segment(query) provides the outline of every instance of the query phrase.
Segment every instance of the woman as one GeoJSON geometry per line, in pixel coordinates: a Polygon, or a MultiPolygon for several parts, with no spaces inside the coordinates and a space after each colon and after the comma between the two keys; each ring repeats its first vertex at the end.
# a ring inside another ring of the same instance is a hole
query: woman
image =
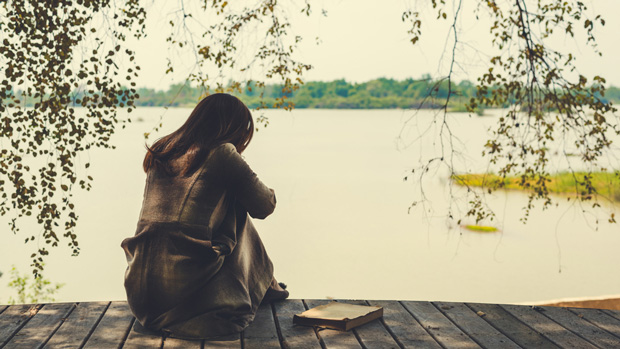
{"type": "Polygon", "coordinates": [[[240,332],[252,321],[259,304],[289,297],[287,292],[273,278],[273,266],[249,217],[263,219],[273,212],[276,202],[274,191],[261,182],[240,155],[245,150],[253,136],[254,125],[250,111],[238,98],[225,94],[213,94],[200,101],[184,124],[176,131],[156,141],[148,150],[143,163],[147,177],[143,204],[135,236],[124,240],[122,246],[127,256],[128,266],[125,276],[125,285],[129,306],[139,322],[146,328],[157,331],[161,330],[180,338],[204,338],[240,332]]]}

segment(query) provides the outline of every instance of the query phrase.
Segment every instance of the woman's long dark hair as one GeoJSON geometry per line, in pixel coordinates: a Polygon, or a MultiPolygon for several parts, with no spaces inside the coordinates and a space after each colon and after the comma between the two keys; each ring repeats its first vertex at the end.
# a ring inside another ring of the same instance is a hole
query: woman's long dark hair
{"type": "Polygon", "coordinates": [[[145,172],[152,168],[162,170],[170,175],[189,175],[199,168],[208,155],[210,150],[219,145],[226,143],[232,143],[240,154],[247,147],[252,138],[254,130],[254,123],[249,109],[237,98],[228,94],[219,93],[210,95],[200,101],[194,109],[185,123],[176,131],[156,141],[151,147],[147,147],[147,153],[143,162],[143,168],[145,172]],[[185,154],[190,155],[181,169],[172,170],[172,161],[185,154]]]}

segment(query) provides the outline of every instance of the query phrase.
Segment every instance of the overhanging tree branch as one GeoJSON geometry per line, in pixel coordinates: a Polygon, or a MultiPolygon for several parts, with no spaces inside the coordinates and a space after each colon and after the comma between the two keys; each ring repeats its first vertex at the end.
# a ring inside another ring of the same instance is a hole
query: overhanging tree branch
{"type": "MultiPolygon", "coordinates": [[[[558,169],[549,168],[550,148],[559,147],[557,139],[567,140],[559,154],[563,154],[567,169],[573,172],[576,184],[576,198],[581,202],[592,201],[592,207],[600,207],[596,187],[592,182],[593,172],[613,170],[619,179],[618,163],[606,163],[612,142],[610,136],[619,134],[619,122],[613,105],[602,100],[605,93],[605,80],[597,75],[589,82],[585,76],[576,76],[575,59],[572,54],[553,50],[546,40],[561,33],[573,38],[579,24],[583,24],[587,45],[599,54],[593,28],[606,23],[599,15],[590,17],[586,7],[581,1],[548,0],[535,2],[536,11],[529,11],[530,3],[526,0],[515,0],[501,4],[491,0],[484,0],[477,3],[478,14],[484,7],[489,21],[493,47],[500,53],[490,58],[488,71],[478,78],[477,96],[468,103],[470,113],[480,107],[507,108],[486,144],[483,154],[501,179],[485,182],[487,192],[502,188],[508,179],[515,176],[519,177],[519,185],[530,193],[522,219],[526,220],[535,201],[542,200],[544,209],[553,203],[547,186],[552,179],[551,171],[558,169]],[[580,156],[580,169],[575,172],[567,146],[574,147],[580,156]]],[[[466,216],[472,216],[477,221],[493,217],[493,212],[482,205],[478,192],[467,186],[467,196],[471,196],[466,216]]],[[[439,132],[441,147],[440,163],[448,168],[451,177],[459,184],[468,184],[459,174],[452,158],[444,157],[443,133],[439,132]]],[[[418,12],[406,11],[402,18],[412,21],[412,43],[417,43],[422,32],[418,12]]],[[[459,13],[461,2],[447,4],[442,0],[432,1],[432,7],[437,10],[439,19],[447,19],[447,10],[451,5],[455,14],[459,13]]],[[[446,79],[450,88],[454,64],[457,59],[453,46],[451,62],[446,79]]],[[[422,168],[436,162],[437,158],[433,157],[422,163],[422,168]]],[[[444,111],[443,123],[447,121],[447,115],[444,111]]],[[[446,101],[450,100],[452,94],[447,94],[446,101]]]]}

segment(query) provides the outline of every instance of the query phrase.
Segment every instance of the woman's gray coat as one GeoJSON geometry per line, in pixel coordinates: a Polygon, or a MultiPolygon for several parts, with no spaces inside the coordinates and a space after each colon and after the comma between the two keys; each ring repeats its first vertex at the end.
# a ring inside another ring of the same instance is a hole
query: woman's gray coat
{"type": "MultiPolygon", "coordinates": [[[[224,144],[212,150],[200,168],[188,177],[166,175],[163,171],[152,169],[148,171],[142,209],[135,236],[125,239],[122,243],[128,262],[125,278],[125,285],[129,306],[139,322],[148,329],[166,331],[177,337],[196,337],[203,338],[240,332],[250,323],[273,277],[273,267],[257,232],[248,216],[263,219],[273,212],[276,202],[274,192],[261,182],[231,144],[224,144]],[[211,247],[217,244],[223,247],[224,255],[218,256],[211,247]]],[[[180,167],[186,159],[182,158],[176,161],[180,167]]]]}

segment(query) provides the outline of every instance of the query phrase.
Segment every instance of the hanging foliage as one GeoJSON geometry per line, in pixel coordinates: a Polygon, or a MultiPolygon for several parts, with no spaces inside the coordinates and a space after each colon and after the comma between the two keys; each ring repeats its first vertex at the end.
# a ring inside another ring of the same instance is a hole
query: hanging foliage
{"type": "MultiPolygon", "coordinates": [[[[135,87],[140,68],[128,41],[142,38],[145,34],[146,10],[138,0],[11,0],[0,3],[0,161],[0,216],[8,217],[12,234],[22,234],[26,242],[33,242],[32,265],[34,274],[43,269],[43,260],[50,248],[66,242],[75,256],[80,251],[76,230],[78,219],[73,195],[76,189],[90,190],[93,179],[88,173],[89,163],[80,162],[80,155],[95,147],[112,148],[111,137],[117,128],[130,120],[117,114],[121,108],[131,111],[138,96],[135,87]],[[20,232],[20,223],[33,217],[40,226],[40,232],[20,232]]],[[[300,75],[311,66],[295,61],[292,55],[300,37],[289,38],[290,25],[281,6],[274,0],[257,1],[254,7],[233,8],[227,1],[207,0],[184,1],[173,2],[179,9],[172,12],[168,72],[172,74],[175,54],[188,47],[195,56],[195,67],[186,78],[207,91],[233,91],[252,86],[263,87],[265,82],[240,79],[223,84],[219,78],[233,71],[241,72],[261,67],[264,79],[279,79],[285,91],[297,89],[302,82],[300,75]],[[250,60],[239,62],[239,34],[250,30],[264,37],[257,47],[246,53],[250,60]]],[[[283,96],[275,102],[275,107],[293,108],[283,96]]],[[[300,10],[307,15],[311,12],[307,3],[300,10]]]]}
{"type": "MultiPolygon", "coordinates": [[[[584,39],[583,43],[600,56],[595,36],[596,28],[605,25],[605,20],[599,15],[591,13],[582,1],[570,0],[514,0],[506,2],[486,0],[476,2],[475,16],[489,19],[492,45],[495,52],[486,64],[489,69],[477,79],[476,96],[466,105],[471,113],[479,107],[501,108],[505,111],[491,131],[492,137],[487,140],[482,154],[501,179],[484,182],[485,191],[479,191],[467,186],[468,206],[465,217],[470,216],[477,222],[493,218],[494,214],[486,205],[484,194],[502,188],[516,176],[520,187],[530,194],[524,213],[524,222],[537,201],[542,201],[545,209],[552,204],[549,187],[556,169],[549,165],[554,149],[562,155],[574,180],[576,197],[580,202],[591,201],[594,207],[600,207],[600,200],[614,200],[598,193],[592,179],[595,172],[610,172],[620,179],[617,163],[609,162],[613,136],[620,135],[620,124],[613,104],[604,100],[606,79],[598,75],[590,79],[578,73],[575,56],[561,48],[554,48],[552,38],[560,36],[577,40],[584,39]]],[[[444,82],[450,86],[443,112],[436,121],[439,126],[437,137],[442,146],[439,156],[423,161],[415,176],[421,183],[431,167],[444,166],[456,184],[467,184],[454,165],[455,140],[447,114],[448,103],[455,95],[453,75],[459,60],[458,53],[463,44],[460,40],[459,20],[463,15],[463,0],[446,4],[446,0],[433,0],[431,4],[439,19],[451,23],[449,53],[452,57],[444,82]]],[[[411,43],[416,44],[423,33],[420,12],[409,10],[401,17],[410,27],[411,43]]],[[[615,222],[612,212],[608,221],[615,222]]]]}
{"type": "Polygon", "coordinates": [[[75,188],[90,189],[92,177],[79,175],[78,166],[89,167],[89,163],[78,163],[78,154],[93,147],[112,147],[109,141],[118,123],[117,108],[126,106],[129,112],[136,97],[134,79],[139,68],[134,62],[134,52],[122,45],[128,35],[142,36],[145,11],[135,0],[125,1],[118,6],[111,6],[111,1],[41,1],[17,0],[4,2],[0,7],[0,67],[0,145],[0,215],[9,217],[11,232],[19,233],[19,223],[22,218],[33,216],[41,227],[41,233],[29,231],[24,234],[25,241],[38,241],[36,251],[31,255],[35,273],[43,267],[43,257],[49,253],[48,246],[57,246],[61,239],[66,240],[74,255],[80,253],[75,229],[77,222],[73,193],[75,188]],[[86,115],[75,112],[78,106],[87,109],[86,115]],[[33,107],[26,107],[26,102],[31,102],[33,107]]]}

